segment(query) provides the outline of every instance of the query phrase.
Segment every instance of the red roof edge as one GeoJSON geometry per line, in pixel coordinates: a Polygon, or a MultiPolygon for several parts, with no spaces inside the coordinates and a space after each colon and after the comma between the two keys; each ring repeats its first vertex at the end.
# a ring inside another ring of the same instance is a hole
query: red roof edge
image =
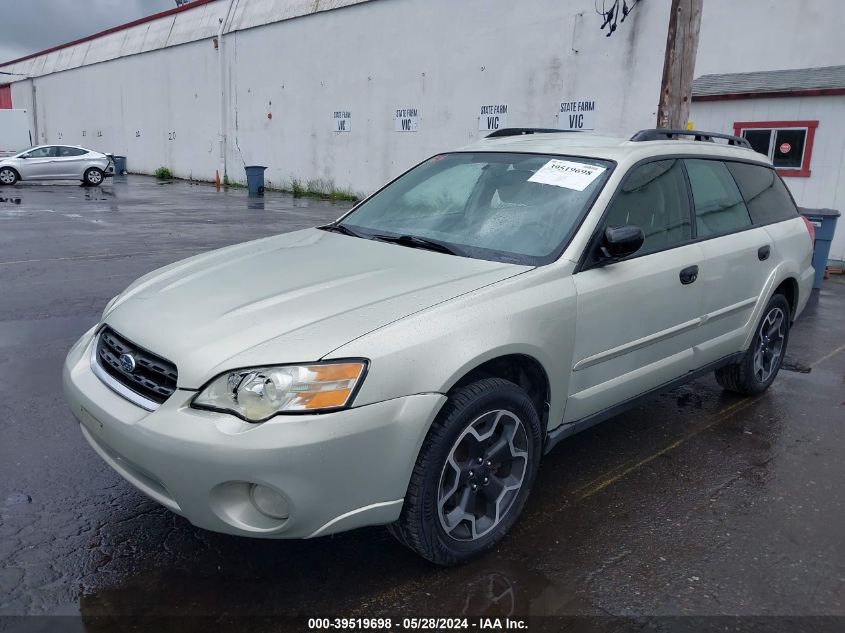
{"type": "Polygon", "coordinates": [[[692,95],[692,101],[714,101],[767,98],[814,96],[838,96],[845,95],[845,88],[823,88],[819,89],[803,89],[770,91],[748,92],[729,93],[709,95],[692,95]]]}
{"type": "Polygon", "coordinates": [[[0,63],[0,67],[8,66],[12,64],[30,59],[89,41],[145,23],[192,9],[215,1],[217,0],[194,0],[190,3],[167,10],[126,23],[104,30],[88,36],[14,59],[6,62],[0,63]]]}

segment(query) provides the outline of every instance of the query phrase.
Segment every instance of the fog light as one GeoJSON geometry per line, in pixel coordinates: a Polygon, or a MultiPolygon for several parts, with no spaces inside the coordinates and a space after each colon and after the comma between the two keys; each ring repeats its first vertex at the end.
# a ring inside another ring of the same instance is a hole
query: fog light
{"type": "Polygon", "coordinates": [[[285,498],[280,494],[271,488],[258,484],[254,484],[251,489],[250,494],[253,503],[260,512],[269,517],[277,519],[287,519],[290,513],[288,504],[285,498]]]}

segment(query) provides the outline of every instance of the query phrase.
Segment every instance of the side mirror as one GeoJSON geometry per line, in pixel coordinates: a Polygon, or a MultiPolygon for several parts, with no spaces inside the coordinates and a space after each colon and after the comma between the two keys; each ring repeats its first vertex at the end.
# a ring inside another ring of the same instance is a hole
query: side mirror
{"type": "Polygon", "coordinates": [[[643,245],[645,238],[643,231],[640,227],[633,225],[625,225],[621,226],[610,226],[605,229],[604,236],[600,249],[602,259],[616,261],[629,256],[637,252],[643,245]]]}
{"type": "Polygon", "coordinates": [[[22,155],[18,158],[24,159],[28,159],[29,157],[28,153],[23,155],[22,155]]]}

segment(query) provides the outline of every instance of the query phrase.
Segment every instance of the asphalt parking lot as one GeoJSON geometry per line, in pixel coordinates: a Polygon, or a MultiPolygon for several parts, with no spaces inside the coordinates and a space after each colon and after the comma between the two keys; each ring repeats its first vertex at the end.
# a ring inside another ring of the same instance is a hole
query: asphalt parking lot
{"type": "MultiPolygon", "coordinates": [[[[204,532],[142,496],[105,465],[83,439],[61,396],[60,372],[65,353],[78,336],[96,322],[106,302],[142,273],[204,250],[322,223],[341,215],[346,206],[276,194],[252,202],[241,189],[219,193],[209,186],[128,176],[92,190],[69,183],[0,188],[0,490],[0,616],[63,615],[63,630],[108,630],[108,624],[128,616],[159,617],[156,630],[185,630],[183,621],[168,616],[203,615],[215,618],[409,615],[617,616],[657,625],[667,616],[792,616],[800,619],[760,620],[778,630],[801,630],[801,616],[845,616],[845,279],[827,280],[793,329],[788,358],[790,364],[767,393],[751,400],[725,394],[710,376],[657,397],[634,410],[564,442],[547,457],[522,520],[493,553],[460,569],[437,569],[395,543],[381,527],[308,541],[258,541],[204,532]]],[[[813,620],[813,626],[833,625],[844,620],[813,620]]]]}

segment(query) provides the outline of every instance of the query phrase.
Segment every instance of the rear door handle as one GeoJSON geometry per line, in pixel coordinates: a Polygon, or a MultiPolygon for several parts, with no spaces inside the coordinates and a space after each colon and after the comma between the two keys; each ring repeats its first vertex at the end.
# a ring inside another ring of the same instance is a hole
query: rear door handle
{"type": "Polygon", "coordinates": [[[696,281],[699,270],[698,265],[695,265],[682,269],[679,274],[679,279],[683,285],[687,285],[691,284],[696,281]]]}
{"type": "Polygon", "coordinates": [[[758,258],[760,261],[764,261],[769,258],[771,249],[770,245],[766,245],[759,248],[757,252],[758,258]]]}

